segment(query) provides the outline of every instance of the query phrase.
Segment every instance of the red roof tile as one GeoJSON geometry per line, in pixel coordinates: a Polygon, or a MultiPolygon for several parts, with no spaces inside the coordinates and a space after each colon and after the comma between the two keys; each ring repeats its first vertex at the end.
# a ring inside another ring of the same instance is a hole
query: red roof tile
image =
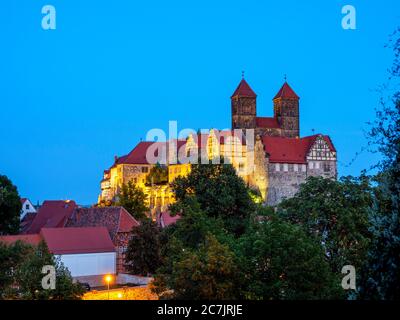
{"type": "Polygon", "coordinates": [[[45,227],[50,228],[58,227],[62,227],[75,208],[77,208],[76,202],[72,201],[61,201],[63,200],[49,201],[48,200],[43,202],[43,204],[40,208],[26,232],[26,233],[33,234],[40,232],[41,228],[45,227]]]}
{"type": "Polygon", "coordinates": [[[20,233],[23,234],[27,233],[37,213],[35,212],[30,212],[26,213],[22,220],[21,219],[20,226],[20,233]]]}
{"type": "MultiPolygon", "coordinates": [[[[165,164],[168,157],[169,149],[169,142],[160,142],[142,141],[136,145],[134,149],[128,154],[124,156],[117,158],[113,166],[113,167],[119,164],[156,164],[151,162],[149,162],[146,156],[149,147],[154,146],[154,156],[158,158],[158,152],[164,148],[165,150],[166,159],[161,159],[161,164],[165,164]]],[[[177,150],[178,152],[182,146],[186,143],[186,140],[180,140],[174,139],[174,142],[176,142],[177,150]]]]}
{"type": "Polygon", "coordinates": [[[272,117],[256,117],[256,126],[259,128],[280,128],[280,126],[276,118],[272,117]]]}
{"type": "Polygon", "coordinates": [[[24,204],[27,199],[28,198],[20,198],[21,204],[24,204]]]}
{"type": "Polygon", "coordinates": [[[139,226],[139,222],[132,217],[123,207],[98,207],[94,208],[77,208],[69,218],[64,227],[106,227],[112,239],[114,240],[117,234],[121,232],[130,232],[134,226],[139,226]]]}
{"type": "MultiPolygon", "coordinates": [[[[262,143],[263,141],[265,151],[269,154],[269,161],[272,163],[291,163],[306,164],[306,157],[311,147],[319,135],[307,136],[309,137],[299,138],[273,137],[266,136],[262,137],[262,143]]],[[[332,151],[336,151],[328,136],[322,136],[327,143],[331,150],[332,151]]]]}
{"type": "Polygon", "coordinates": [[[16,235],[0,236],[0,242],[3,242],[7,244],[8,245],[12,244],[18,241],[22,241],[35,246],[39,244],[42,239],[42,237],[38,234],[26,234],[24,235],[16,235]]]}
{"type": "Polygon", "coordinates": [[[299,97],[297,95],[289,85],[286,81],[273,99],[274,100],[279,98],[294,99],[299,99],[299,97]]]}
{"type": "Polygon", "coordinates": [[[89,253],[110,252],[114,252],[115,248],[112,242],[106,227],[90,227],[88,228],[43,228],[40,233],[46,242],[50,252],[54,254],[70,254],[89,253]]]}
{"type": "Polygon", "coordinates": [[[250,97],[254,98],[257,96],[248,84],[243,78],[232,95],[231,98],[236,96],[245,97],[250,97]]]}

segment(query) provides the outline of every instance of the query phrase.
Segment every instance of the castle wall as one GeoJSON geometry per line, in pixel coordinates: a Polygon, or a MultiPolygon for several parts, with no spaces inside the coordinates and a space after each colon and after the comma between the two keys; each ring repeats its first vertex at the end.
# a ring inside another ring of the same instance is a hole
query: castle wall
{"type": "Polygon", "coordinates": [[[337,170],[336,161],[332,160],[327,160],[323,161],[310,161],[308,162],[308,166],[307,173],[308,171],[308,176],[320,176],[326,178],[336,178],[337,176],[337,170]]]}
{"type": "Polygon", "coordinates": [[[272,206],[276,205],[280,202],[285,198],[289,198],[294,196],[297,192],[301,183],[304,183],[307,177],[307,170],[306,165],[297,164],[270,163],[267,168],[269,175],[268,174],[269,183],[266,204],[272,206]]]}
{"type": "Polygon", "coordinates": [[[296,164],[272,163],[268,164],[268,180],[269,182],[266,205],[274,206],[281,202],[285,198],[289,198],[294,196],[298,192],[300,185],[306,181],[307,177],[312,176],[316,177],[320,176],[324,178],[331,178],[335,179],[337,175],[336,161],[332,160],[327,161],[309,161],[308,164],[296,164]],[[279,172],[277,169],[279,166],[279,172]]]}

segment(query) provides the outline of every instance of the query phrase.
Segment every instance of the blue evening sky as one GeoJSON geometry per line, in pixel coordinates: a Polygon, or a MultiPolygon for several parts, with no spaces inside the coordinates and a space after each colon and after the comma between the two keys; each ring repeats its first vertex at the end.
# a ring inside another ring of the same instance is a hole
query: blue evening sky
{"type": "Polygon", "coordinates": [[[230,126],[230,97],[241,78],[241,71],[245,69],[245,77],[258,96],[258,115],[272,116],[272,98],[282,85],[284,74],[288,76],[288,82],[300,97],[301,135],[311,135],[313,130],[330,135],[338,151],[340,175],[357,174],[377,161],[377,156],[364,152],[351,163],[357,152],[367,145],[363,130],[367,129],[366,122],[373,119],[380,96],[376,89],[386,82],[393,55],[390,49],[384,48],[391,34],[400,23],[400,0],[300,1],[296,0],[276,1],[207,1],[165,1],[1,0],[0,8],[0,173],[9,176],[18,187],[20,194],[34,202],[49,199],[73,199],[82,205],[96,202],[103,170],[112,164],[114,155],[126,155],[151,128],[168,129],[168,120],[178,120],[178,128],[226,128],[230,126]],[[357,30],[343,30],[341,26],[341,7],[347,4],[355,6],[357,13],[357,30]],[[46,31],[41,28],[41,7],[47,4],[55,5],[58,28],[46,31]]]}

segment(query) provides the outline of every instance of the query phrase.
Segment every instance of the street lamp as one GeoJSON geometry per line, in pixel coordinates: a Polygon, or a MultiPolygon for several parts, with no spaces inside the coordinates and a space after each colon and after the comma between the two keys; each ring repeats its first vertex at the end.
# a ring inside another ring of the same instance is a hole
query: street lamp
{"type": "Polygon", "coordinates": [[[107,293],[108,291],[108,300],[110,300],[109,297],[110,283],[112,280],[112,276],[110,275],[106,275],[105,278],[104,278],[107,284],[108,288],[107,293]]]}

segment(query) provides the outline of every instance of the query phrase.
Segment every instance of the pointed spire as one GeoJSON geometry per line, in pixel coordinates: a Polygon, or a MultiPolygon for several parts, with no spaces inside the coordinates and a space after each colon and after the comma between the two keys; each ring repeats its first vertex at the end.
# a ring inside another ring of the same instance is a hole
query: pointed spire
{"type": "Polygon", "coordinates": [[[236,96],[243,97],[249,97],[256,98],[257,95],[254,92],[245,80],[244,77],[244,71],[242,71],[242,79],[238,86],[231,97],[232,98],[236,96]]]}
{"type": "Polygon", "coordinates": [[[286,80],[286,74],[285,76],[285,81],[283,85],[279,91],[273,99],[274,100],[279,98],[292,99],[299,99],[299,98],[292,88],[289,85],[286,80]]]}

